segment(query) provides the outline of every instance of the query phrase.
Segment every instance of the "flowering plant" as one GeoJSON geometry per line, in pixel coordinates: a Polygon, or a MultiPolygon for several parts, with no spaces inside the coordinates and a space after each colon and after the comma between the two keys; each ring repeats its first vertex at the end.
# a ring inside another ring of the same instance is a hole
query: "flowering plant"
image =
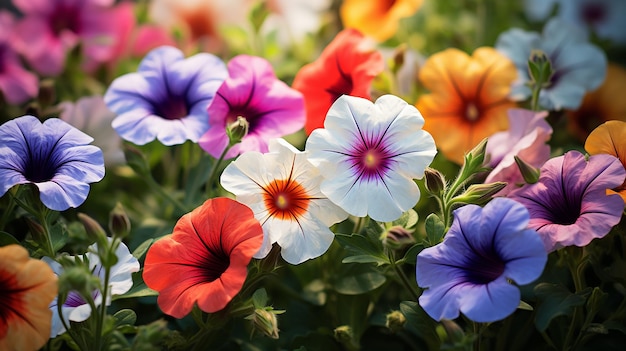
{"type": "Polygon", "coordinates": [[[0,7],[0,350],[456,350],[621,350],[626,343],[626,101],[616,95],[626,87],[624,44],[623,0],[536,0],[447,2],[428,0],[232,0],[228,1],[120,0],[12,0],[0,7]]]}

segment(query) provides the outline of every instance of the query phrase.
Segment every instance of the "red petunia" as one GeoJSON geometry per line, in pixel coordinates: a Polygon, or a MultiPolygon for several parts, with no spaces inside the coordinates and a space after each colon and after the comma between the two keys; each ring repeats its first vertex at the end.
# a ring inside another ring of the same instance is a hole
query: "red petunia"
{"type": "Polygon", "coordinates": [[[333,102],[343,94],[370,99],[370,88],[372,80],[384,70],[384,61],[381,53],[375,50],[371,43],[358,31],[354,29],[344,29],[335,38],[323,51],[317,60],[302,67],[295,77],[292,87],[302,92],[305,98],[307,117],[305,129],[308,136],[314,129],[323,127],[326,114],[333,102]]]}
{"type": "Polygon", "coordinates": [[[237,201],[227,198],[208,199],[204,204],[180,218],[174,228],[173,233],[155,242],[149,250],[146,257],[143,275],[145,283],[151,288],[159,292],[158,303],[163,312],[177,318],[181,318],[188,314],[196,302],[201,310],[210,313],[223,309],[240,290],[246,278],[248,263],[261,246],[263,239],[263,231],[261,225],[254,217],[251,209],[237,201]]]}

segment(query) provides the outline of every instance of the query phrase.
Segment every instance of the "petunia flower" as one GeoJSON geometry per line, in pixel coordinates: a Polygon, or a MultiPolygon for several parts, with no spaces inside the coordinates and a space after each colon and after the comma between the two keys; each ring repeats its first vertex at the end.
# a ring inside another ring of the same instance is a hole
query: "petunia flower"
{"type": "Polygon", "coordinates": [[[546,122],[547,112],[535,112],[523,109],[510,109],[508,113],[509,121],[509,130],[496,133],[488,138],[486,152],[489,156],[489,166],[493,168],[485,180],[485,184],[503,180],[509,184],[497,194],[504,195],[516,188],[516,184],[523,183],[524,179],[513,157],[518,157],[531,166],[539,168],[550,158],[550,147],[546,144],[552,133],[552,127],[546,122]]]}
{"type": "Polygon", "coordinates": [[[263,245],[253,257],[263,259],[270,251],[273,243],[277,243],[281,248],[281,255],[289,264],[298,264],[310,259],[318,257],[327,251],[335,236],[328,227],[347,218],[347,213],[327,199],[320,191],[320,184],[323,179],[321,172],[307,161],[306,154],[299,151],[282,139],[272,139],[269,145],[269,153],[247,152],[226,167],[221,177],[221,184],[227,190],[236,195],[237,200],[249,206],[263,227],[264,235],[263,245]]]}
{"type": "Polygon", "coordinates": [[[352,29],[345,29],[339,33],[323,51],[317,60],[302,67],[295,76],[292,86],[304,94],[306,109],[306,119],[305,130],[308,136],[314,129],[323,127],[325,117],[330,107],[337,98],[344,94],[369,99],[371,84],[374,78],[384,70],[384,61],[380,52],[376,51],[373,45],[359,31],[352,29]]]}
{"type": "MultiPolygon", "coordinates": [[[[590,155],[603,154],[608,154],[617,157],[625,168],[626,166],[626,121],[611,120],[604,123],[593,130],[587,138],[584,145],[585,149],[590,155]]],[[[626,203],[626,178],[622,184],[615,188],[606,190],[608,194],[617,192],[626,203]]]]}
{"type": "Polygon", "coordinates": [[[347,28],[354,28],[371,37],[379,41],[384,41],[395,35],[397,30],[400,19],[412,16],[422,5],[423,0],[372,0],[368,1],[356,0],[345,0],[341,5],[340,10],[340,14],[343,25],[347,28]]]}
{"type": "Polygon", "coordinates": [[[39,190],[42,203],[47,207],[56,211],[62,211],[80,206],[87,198],[89,191],[89,184],[100,181],[104,177],[105,171],[102,152],[98,147],[88,144],[94,141],[91,137],[57,118],[51,118],[42,123],[35,117],[27,115],[9,121],[0,126],[0,196],[4,195],[13,186],[19,184],[35,184],[39,190]]]}
{"type": "Polygon", "coordinates": [[[401,99],[392,95],[383,95],[373,103],[366,99],[344,95],[331,106],[324,124],[324,128],[313,131],[307,140],[305,149],[309,153],[308,160],[323,171],[324,180],[321,184],[321,192],[351,215],[362,217],[368,215],[374,220],[387,222],[395,220],[417,203],[420,197],[420,191],[414,180],[423,177],[425,169],[432,161],[436,153],[435,143],[431,135],[422,129],[424,119],[418,110],[401,99]]]}
{"type": "Polygon", "coordinates": [[[594,32],[599,38],[608,39],[620,44],[626,43],[626,22],[623,21],[623,15],[626,11],[626,2],[619,0],[525,0],[524,7],[526,13],[529,18],[535,21],[543,21],[550,16],[555,5],[558,5],[556,13],[556,17],[574,25],[594,32]]]}
{"type": "Polygon", "coordinates": [[[626,90],[626,70],[623,66],[609,62],[605,81],[601,84],[599,88],[591,92],[586,93],[581,106],[574,110],[566,110],[568,131],[583,143],[591,131],[604,122],[612,120],[621,120],[626,121],[626,100],[621,97],[620,92],[626,90]]]}
{"type": "MultiPolygon", "coordinates": [[[[120,242],[115,252],[118,261],[110,268],[109,279],[109,288],[107,297],[104,301],[107,306],[111,304],[112,295],[120,295],[125,293],[131,289],[133,284],[132,273],[139,271],[140,267],[139,261],[131,254],[128,248],[124,243],[120,242]]],[[[61,307],[61,311],[65,322],[69,324],[69,321],[78,322],[82,322],[89,318],[92,312],[91,307],[77,291],[70,291],[66,300],[61,307]]],[[[78,257],[89,261],[89,268],[93,275],[98,277],[104,285],[105,271],[98,256],[98,244],[93,244],[88,248],[88,252],[83,255],[86,257],[78,257]]],[[[49,338],[53,338],[66,332],[65,328],[58,313],[58,302],[56,298],[49,304],[49,308],[52,313],[52,325],[49,338]]],[[[64,269],[59,263],[49,257],[43,257],[42,261],[49,265],[57,276],[62,274],[64,269]]],[[[96,307],[101,305],[103,301],[102,291],[96,290],[92,294],[96,307]]],[[[76,258],[75,256],[67,256],[67,258],[72,260],[76,258]]],[[[107,240],[111,242],[111,237],[107,240]]]]}
{"type": "Polygon", "coordinates": [[[69,0],[16,0],[12,2],[24,16],[17,25],[15,32],[21,52],[32,66],[41,74],[51,76],[60,74],[65,66],[66,57],[69,51],[80,45],[82,53],[90,66],[94,66],[90,61],[101,63],[107,62],[112,57],[115,40],[116,27],[120,25],[119,19],[115,14],[112,0],[85,0],[81,1],[69,0]]]}
{"type": "Polygon", "coordinates": [[[104,98],[106,106],[118,116],[112,121],[112,126],[123,139],[139,145],[143,145],[156,139],[167,146],[181,144],[188,140],[196,142],[209,127],[206,109],[227,75],[226,67],[219,57],[206,53],[200,53],[185,59],[182,52],[175,47],[163,46],[152,50],[141,62],[136,73],[129,73],[115,79],[106,91],[104,98]]]}
{"type": "Polygon", "coordinates": [[[586,92],[591,91],[599,87],[606,77],[607,59],[603,51],[589,42],[586,34],[581,29],[559,19],[554,18],[546,23],[541,34],[534,32],[527,32],[517,28],[511,29],[499,35],[496,44],[496,48],[505,55],[513,60],[519,73],[518,79],[512,86],[511,97],[516,100],[525,100],[531,96],[531,89],[527,84],[530,80],[528,69],[528,60],[533,50],[541,50],[551,62],[553,74],[550,79],[549,85],[541,90],[539,97],[539,104],[544,108],[550,110],[575,109],[579,107],[586,92]]]}
{"type": "Polygon", "coordinates": [[[125,163],[125,158],[122,149],[122,140],[111,126],[111,122],[115,118],[115,114],[109,110],[105,104],[102,96],[80,97],[76,102],[65,101],[58,105],[60,111],[59,118],[67,123],[89,135],[93,136],[94,140],[93,144],[102,149],[105,165],[117,165],[125,163]]]}
{"type": "Polygon", "coordinates": [[[302,40],[306,35],[314,33],[319,30],[332,4],[332,0],[318,0],[314,1],[306,0],[270,0],[265,3],[270,13],[269,13],[262,26],[262,34],[269,36],[275,33],[279,42],[283,44],[292,44],[302,40]]]}
{"type": "Polygon", "coordinates": [[[294,133],[303,128],[305,118],[304,103],[301,93],[291,88],[275,76],[272,66],[268,61],[260,57],[244,55],[239,55],[230,60],[228,64],[228,77],[217,91],[216,96],[208,107],[209,121],[210,127],[199,140],[199,145],[215,158],[219,158],[228,145],[229,141],[226,131],[227,126],[237,120],[238,116],[244,117],[249,124],[249,131],[239,144],[234,145],[226,154],[225,158],[232,158],[246,151],[252,151],[267,152],[268,148],[267,144],[270,139],[294,133]]]}
{"type": "Polygon", "coordinates": [[[49,338],[51,322],[51,313],[47,306],[56,297],[58,292],[57,279],[50,268],[44,263],[39,260],[31,259],[27,250],[18,244],[0,247],[0,295],[2,299],[0,305],[0,350],[15,351],[33,351],[38,350],[45,345],[49,338]]]}
{"type": "Polygon", "coordinates": [[[38,80],[36,76],[23,68],[18,54],[15,48],[15,44],[11,34],[13,33],[15,22],[12,14],[6,11],[0,11],[0,96],[7,102],[11,104],[20,104],[37,95],[38,89],[38,80]]]}
{"type": "Polygon", "coordinates": [[[625,203],[619,195],[607,195],[606,189],[613,189],[623,184],[626,176],[626,171],[618,159],[611,155],[601,154],[590,156],[588,162],[579,151],[570,151],[561,156],[553,158],[546,162],[540,170],[540,177],[537,183],[524,186],[508,194],[508,197],[521,203],[529,210],[531,218],[529,226],[538,231],[548,252],[564,247],[573,245],[581,247],[586,245],[594,239],[604,237],[621,219],[625,203]]]}
{"type": "Polygon", "coordinates": [[[465,153],[470,150],[483,139],[497,132],[506,130],[508,126],[507,110],[517,105],[509,99],[510,87],[517,75],[515,67],[511,61],[492,48],[483,47],[475,50],[471,56],[457,49],[450,48],[429,57],[419,72],[419,79],[426,88],[430,90],[430,94],[423,95],[418,99],[416,106],[426,119],[424,129],[432,134],[439,149],[448,160],[461,164],[465,153]]]}
{"type": "Polygon", "coordinates": [[[188,314],[196,303],[201,310],[210,313],[216,312],[223,309],[241,289],[246,278],[248,265],[253,255],[260,248],[263,238],[263,230],[248,207],[229,198],[212,198],[191,212],[181,217],[174,228],[173,233],[158,240],[148,250],[144,265],[143,278],[147,286],[159,292],[158,303],[163,312],[177,318],[181,318],[188,314]]]}
{"type": "Polygon", "coordinates": [[[516,310],[520,302],[520,291],[516,284],[522,285],[531,283],[541,275],[547,261],[547,253],[537,232],[527,227],[529,220],[529,212],[521,204],[506,198],[496,198],[482,208],[476,205],[466,205],[454,211],[454,220],[442,243],[423,250],[418,254],[416,266],[416,277],[418,285],[426,289],[419,298],[419,303],[434,320],[455,319],[462,313],[471,320],[477,322],[494,322],[504,319],[516,310]]]}

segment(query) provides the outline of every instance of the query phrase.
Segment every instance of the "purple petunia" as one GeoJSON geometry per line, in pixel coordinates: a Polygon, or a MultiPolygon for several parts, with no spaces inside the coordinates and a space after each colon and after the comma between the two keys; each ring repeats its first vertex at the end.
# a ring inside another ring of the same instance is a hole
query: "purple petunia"
{"type": "Polygon", "coordinates": [[[227,75],[225,64],[216,56],[206,53],[200,53],[186,59],[178,48],[163,46],[150,51],[140,64],[137,72],[124,75],[113,80],[104,97],[105,102],[110,110],[118,115],[112,122],[112,126],[122,138],[138,145],[143,145],[156,139],[165,145],[177,145],[189,140],[196,142],[209,127],[209,117],[206,110],[227,75]]]}
{"type": "Polygon", "coordinates": [[[229,141],[226,131],[226,127],[237,120],[238,116],[244,117],[249,124],[249,132],[240,143],[232,146],[225,156],[226,160],[247,151],[268,152],[268,143],[270,139],[282,137],[296,132],[304,126],[305,119],[304,100],[301,93],[291,88],[275,76],[273,69],[268,61],[260,57],[240,55],[233,58],[228,64],[228,77],[218,91],[216,97],[208,108],[210,129],[199,139],[199,145],[207,152],[216,158],[220,157],[223,151],[227,148],[229,141]]]}
{"type": "Polygon", "coordinates": [[[528,284],[540,277],[547,261],[547,253],[537,232],[527,227],[529,220],[529,213],[521,204],[506,198],[496,198],[482,208],[476,205],[467,205],[455,210],[453,223],[442,243],[421,251],[417,258],[416,277],[418,285],[426,289],[419,299],[419,303],[434,320],[458,318],[460,311],[471,320],[477,322],[492,322],[504,319],[515,311],[520,301],[520,289],[509,281],[519,284],[528,284]]]}
{"type": "Polygon", "coordinates": [[[13,185],[32,183],[38,187],[42,203],[51,210],[61,211],[81,205],[86,199],[90,190],[89,183],[98,182],[104,177],[105,171],[102,152],[98,147],[88,144],[94,141],[91,137],[57,118],[51,118],[42,123],[35,117],[26,115],[7,122],[0,126],[0,196],[4,195],[13,185]]]}
{"type": "Polygon", "coordinates": [[[508,196],[524,205],[529,210],[531,218],[529,226],[538,231],[548,252],[571,245],[586,246],[592,239],[604,237],[621,219],[624,208],[624,202],[618,194],[608,195],[605,190],[615,188],[623,184],[626,173],[619,159],[607,154],[592,155],[587,161],[584,155],[577,151],[569,151],[565,155],[548,160],[541,169],[540,179],[537,183],[525,186],[512,192],[508,196]]]}

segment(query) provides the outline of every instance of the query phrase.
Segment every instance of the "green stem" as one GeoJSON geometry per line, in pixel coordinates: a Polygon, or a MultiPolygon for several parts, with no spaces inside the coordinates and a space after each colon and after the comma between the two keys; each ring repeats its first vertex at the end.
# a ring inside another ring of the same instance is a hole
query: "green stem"
{"type": "Polygon", "coordinates": [[[46,256],[53,258],[57,255],[52,242],[51,239],[50,231],[47,218],[49,213],[48,209],[42,206],[42,208],[39,214],[38,218],[44,230],[45,241],[44,245],[46,250],[46,256]]]}
{"type": "Polygon", "coordinates": [[[0,218],[0,230],[4,230],[5,226],[8,221],[9,217],[13,212],[15,208],[16,204],[16,203],[13,196],[9,196],[9,203],[0,218]]]}
{"type": "Polygon", "coordinates": [[[60,294],[57,298],[57,311],[60,320],[67,333],[74,342],[78,345],[80,349],[87,349],[87,347],[80,342],[74,335],[74,334],[70,328],[64,317],[62,312],[62,308],[63,304],[61,303],[60,302],[60,294]]]}
{"type": "MultiPolygon", "coordinates": [[[[94,343],[95,347],[95,350],[100,350],[102,346],[101,344],[103,327],[106,315],[107,303],[107,299],[109,291],[109,285],[111,266],[108,264],[109,260],[106,256],[106,260],[107,264],[103,266],[105,270],[104,280],[102,290],[102,300],[99,312],[96,316],[96,324],[95,339],[94,343]]],[[[111,245],[106,252],[107,256],[114,252],[119,244],[119,242],[116,238],[111,241],[111,245]]],[[[106,261],[101,258],[101,262],[106,261]]],[[[93,311],[97,311],[94,306],[93,311]]]]}
{"type": "Polygon", "coordinates": [[[161,196],[167,200],[184,213],[190,212],[192,210],[188,208],[178,200],[173,197],[170,193],[166,191],[156,182],[152,176],[146,177],[146,180],[148,185],[161,196]]]}
{"type": "Polygon", "coordinates": [[[212,194],[211,193],[213,189],[213,185],[215,182],[219,168],[219,166],[223,161],[227,153],[231,148],[231,147],[235,145],[230,145],[230,142],[229,144],[224,150],[216,161],[213,166],[210,174],[209,179],[207,182],[207,187],[206,191],[209,198],[212,194]]]}
{"type": "Polygon", "coordinates": [[[530,105],[532,111],[538,111],[539,109],[539,96],[541,89],[540,84],[536,84],[533,86],[530,105]]]}
{"type": "Polygon", "coordinates": [[[415,301],[418,301],[420,295],[406,275],[395,261],[394,256],[393,258],[391,254],[390,257],[390,261],[393,268],[396,273],[400,279],[401,282],[409,292],[411,294],[415,301]]]}

